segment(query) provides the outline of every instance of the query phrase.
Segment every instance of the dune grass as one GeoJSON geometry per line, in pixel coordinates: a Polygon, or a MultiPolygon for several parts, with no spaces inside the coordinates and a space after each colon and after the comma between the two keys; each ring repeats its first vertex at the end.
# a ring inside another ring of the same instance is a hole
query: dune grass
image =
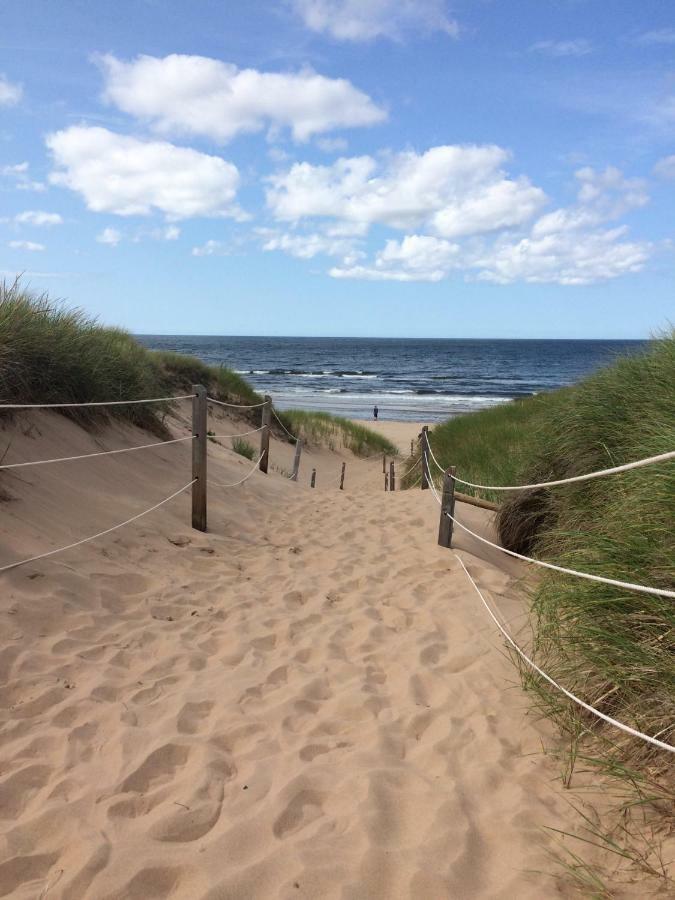
{"type": "MultiPolygon", "coordinates": [[[[442,466],[457,465],[458,475],[482,484],[516,484],[555,480],[626,463],[675,449],[675,335],[656,340],[640,355],[623,358],[573,387],[451,420],[432,430],[429,440],[442,466]]],[[[675,744],[675,602],[669,598],[646,595],[540,569],[531,593],[532,647],[536,660],[553,678],[600,711],[663,741],[675,744]]],[[[501,503],[497,522],[503,546],[565,566],[634,583],[675,590],[675,465],[672,461],[573,485],[515,493],[473,491],[501,503]]],[[[566,780],[571,781],[575,767],[595,770],[610,780],[622,802],[599,823],[592,842],[619,848],[621,855],[674,890],[672,871],[659,863],[659,836],[675,830],[675,792],[672,756],[597,720],[521,665],[522,680],[539,710],[556,721],[567,738],[566,780]]]]}
{"type": "Polygon", "coordinates": [[[255,448],[247,440],[240,438],[234,438],[232,442],[232,450],[236,453],[250,460],[253,460],[256,454],[255,448]]]}
{"type": "Polygon", "coordinates": [[[368,428],[345,418],[324,412],[320,412],[293,409],[278,412],[279,417],[290,433],[309,443],[325,446],[332,450],[344,447],[352,451],[355,455],[364,457],[379,452],[383,452],[393,456],[397,454],[397,449],[389,440],[368,428]]]}
{"type": "MultiPolygon", "coordinates": [[[[571,388],[540,395],[451,420],[430,431],[430,442],[441,466],[455,465],[459,476],[483,484],[518,484],[560,479],[675,450],[675,335],[654,341],[645,353],[620,359],[571,388]]],[[[534,642],[538,660],[552,676],[604,712],[671,743],[675,741],[675,604],[671,599],[654,597],[555,573],[545,573],[538,581],[532,599],[534,642]]],[[[462,485],[459,489],[500,502],[497,524],[504,546],[574,569],[673,590],[675,580],[675,464],[669,462],[570,486],[513,493],[475,491],[462,485]]],[[[543,708],[574,734],[597,725],[574,711],[545,685],[525,674],[526,686],[534,690],[543,708]]],[[[602,727],[602,737],[620,745],[629,756],[655,753],[647,745],[602,727]]]]}
{"type": "MultiPolygon", "coordinates": [[[[669,743],[675,743],[675,604],[672,599],[642,594],[551,572],[541,579],[533,597],[536,646],[539,658],[551,675],[601,710],[669,743]]],[[[508,547],[529,547],[533,554],[568,567],[625,581],[673,590],[675,584],[675,464],[667,462],[588,482],[509,496],[499,511],[500,536],[508,547]]],[[[536,481],[563,478],[653,456],[675,448],[675,336],[656,341],[646,354],[622,359],[555,398],[554,405],[534,424],[531,459],[521,470],[522,481],[536,481]]],[[[592,726],[585,716],[569,722],[569,710],[535,680],[530,681],[545,709],[567,727],[592,726]]],[[[631,757],[658,753],[645,744],[602,729],[603,736],[621,745],[631,757]]]]}
{"type": "MultiPolygon", "coordinates": [[[[120,329],[102,326],[84,313],[42,295],[32,294],[16,282],[12,285],[0,284],[0,400],[10,403],[77,403],[143,399],[189,393],[192,383],[202,383],[218,399],[237,404],[259,403],[261,398],[240,376],[223,367],[208,366],[196,358],[175,353],[153,352],[141,346],[131,335],[120,329]]],[[[155,404],[59,410],[65,415],[83,424],[94,425],[112,417],[125,420],[157,432],[163,432],[162,418],[170,410],[170,404],[155,404]]]]}

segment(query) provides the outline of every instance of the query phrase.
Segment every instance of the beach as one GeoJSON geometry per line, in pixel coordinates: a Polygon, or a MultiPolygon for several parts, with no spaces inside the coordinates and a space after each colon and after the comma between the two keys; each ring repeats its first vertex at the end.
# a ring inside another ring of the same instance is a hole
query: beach
{"type": "MultiPolygon", "coordinates": [[[[16,898],[324,898],[533,898],[573,896],[552,859],[564,839],[548,828],[574,832],[579,823],[570,803],[600,799],[600,787],[582,798],[562,788],[557,761],[541,752],[560,747],[553,725],[530,712],[515,669],[452,550],[437,547],[438,508],[430,491],[384,492],[380,458],[362,461],[346,450],[305,449],[297,485],[289,480],[294,448],[274,437],[269,475],[257,473],[234,489],[215,487],[244,478],[252,464],[228,449],[228,441],[209,442],[209,532],[192,531],[185,494],[128,527],[62,554],[1,573],[1,597],[0,895],[16,898]],[[346,463],[345,491],[337,489],[342,461],[346,463]],[[309,489],[310,469],[316,468],[317,488],[309,489]]],[[[14,471],[3,478],[2,564],[61,546],[134,515],[190,481],[189,445],[178,444],[150,451],[14,471]]],[[[33,413],[3,427],[8,461],[72,455],[148,442],[148,433],[120,424],[92,434],[53,413],[33,413]]],[[[454,548],[514,633],[528,639],[521,565],[461,535],[454,548]]],[[[417,423],[376,423],[404,451],[418,431],[417,423]]],[[[460,504],[463,521],[494,538],[488,513],[460,504]]],[[[208,427],[218,433],[243,431],[246,420],[212,413],[208,427]]],[[[174,438],[190,434],[187,405],[170,423],[174,438]]]]}

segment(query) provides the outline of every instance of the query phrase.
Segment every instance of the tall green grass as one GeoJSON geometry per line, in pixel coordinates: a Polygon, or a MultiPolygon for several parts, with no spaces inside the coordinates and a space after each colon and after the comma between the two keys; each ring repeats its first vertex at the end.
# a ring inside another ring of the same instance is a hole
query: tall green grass
{"type": "MultiPolygon", "coordinates": [[[[642,594],[555,573],[546,573],[533,594],[535,643],[539,659],[552,676],[606,713],[670,743],[675,743],[675,603],[672,599],[642,594]]],[[[674,590],[675,582],[675,464],[668,462],[576,484],[510,496],[502,505],[499,515],[500,534],[505,544],[567,567],[628,582],[674,590]]],[[[675,449],[675,337],[655,341],[646,354],[620,360],[558,396],[531,429],[531,456],[520,471],[522,482],[558,479],[621,464],[675,449]]],[[[536,681],[530,681],[545,709],[570,728],[569,709],[536,681]]],[[[655,754],[648,745],[602,727],[600,731],[632,756],[655,754]]],[[[598,728],[586,715],[573,714],[574,727],[598,728]]]]}
{"type": "Polygon", "coordinates": [[[281,420],[290,433],[308,442],[322,445],[334,450],[344,447],[350,450],[356,455],[364,457],[380,451],[395,456],[398,450],[388,439],[364,426],[342,417],[323,412],[319,412],[291,409],[278,414],[281,420]]]}
{"type": "MultiPolygon", "coordinates": [[[[203,383],[217,399],[238,404],[260,403],[261,398],[240,376],[223,367],[208,366],[195,358],[179,354],[149,351],[123,330],[103,326],[84,313],[52,300],[46,294],[37,295],[25,290],[17,282],[12,285],[0,284],[0,402],[17,403],[80,403],[142,399],[188,393],[193,383],[203,383]]],[[[84,424],[93,424],[111,417],[123,419],[156,431],[163,431],[162,416],[171,408],[169,404],[140,405],[66,409],[62,413],[84,424]]]]}
{"type": "MultiPolygon", "coordinates": [[[[433,452],[441,467],[457,466],[457,475],[469,481],[484,484],[510,484],[517,483],[531,453],[532,430],[551,407],[559,402],[558,395],[550,394],[521,399],[476,413],[456,417],[429,429],[429,440],[433,452]]],[[[500,502],[504,496],[498,492],[475,491],[462,485],[462,491],[500,502]]],[[[403,487],[409,487],[419,475],[418,467],[404,480],[403,487]]],[[[430,466],[437,482],[442,476],[431,460],[430,466]]],[[[418,445],[415,456],[421,451],[418,445]]]]}

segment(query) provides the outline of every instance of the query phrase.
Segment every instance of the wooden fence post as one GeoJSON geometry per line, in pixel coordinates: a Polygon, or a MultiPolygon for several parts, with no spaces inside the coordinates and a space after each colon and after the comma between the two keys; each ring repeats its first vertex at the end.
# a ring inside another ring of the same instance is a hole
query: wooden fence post
{"type": "Polygon", "coordinates": [[[297,439],[296,443],[291,480],[297,482],[298,478],[300,462],[301,453],[302,449],[302,439],[297,439]]]}
{"type": "Polygon", "coordinates": [[[386,474],[386,453],[383,453],[383,474],[386,474]]]}
{"type": "Polygon", "coordinates": [[[311,488],[315,488],[316,478],[316,469],[314,468],[312,469],[310,485],[311,488]]]}
{"type": "Polygon", "coordinates": [[[452,466],[445,471],[444,476],[438,537],[438,545],[450,548],[451,546],[453,531],[453,521],[447,515],[454,516],[455,504],[455,484],[454,477],[456,473],[456,467],[452,466]]]}
{"type": "Polygon", "coordinates": [[[264,395],[265,404],[262,408],[262,429],[261,433],[259,470],[264,473],[268,473],[269,457],[270,427],[271,417],[271,408],[272,402],[270,396],[264,395]]]}
{"type": "Polygon", "coordinates": [[[424,490],[429,488],[430,473],[429,472],[429,459],[428,426],[424,425],[422,430],[421,439],[422,465],[422,470],[421,489],[424,490]]]}
{"type": "Polygon", "coordinates": [[[395,472],[394,463],[393,459],[390,463],[389,482],[389,487],[390,491],[395,491],[395,472]]]}
{"type": "Polygon", "coordinates": [[[203,532],[207,531],[207,392],[205,387],[201,385],[193,385],[192,426],[192,433],[195,438],[192,442],[192,478],[196,479],[192,486],[192,528],[203,532]]]}
{"type": "Polygon", "coordinates": [[[342,465],[340,483],[340,490],[344,490],[344,480],[345,476],[346,462],[343,462],[342,465]]]}
{"type": "Polygon", "coordinates": [[[384,476],[384,487],[385,493],[388,489],[388,475],[385,471],[384,476]]]}

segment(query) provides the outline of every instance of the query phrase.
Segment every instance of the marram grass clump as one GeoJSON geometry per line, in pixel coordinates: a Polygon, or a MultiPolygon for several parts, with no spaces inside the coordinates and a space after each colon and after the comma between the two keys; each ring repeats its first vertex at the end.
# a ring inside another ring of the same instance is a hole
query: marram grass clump
{"type": "MultiPolygon", "coordinates": [[[[81,311],[70,309],[46,296],[33,294],[16,282],[10,286],[0,283],[0,402],[23,404],[82,403],[153,398],[189,393],[193,383],[203,383],[215,398],[238,404],[257,404],[262,398],[238,375],[223,367],[208,366],[195,358],[174,353],[154,352],[143,347],[129,334],[122,330],[103,326],[81,311]]],[[[171,404],[139,404],[117,406],[64,409],[59,411],[83,424],[93,425],[114,417],[162,433],[162,420],[171,404]]]]}

